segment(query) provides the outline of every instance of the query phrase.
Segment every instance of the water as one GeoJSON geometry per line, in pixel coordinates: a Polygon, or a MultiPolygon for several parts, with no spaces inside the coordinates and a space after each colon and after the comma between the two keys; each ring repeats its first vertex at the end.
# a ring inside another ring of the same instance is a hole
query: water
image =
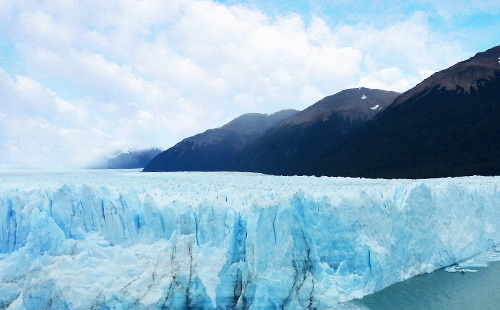
{"type": "Polygon", "coordinates": [[[500,262],[493,262],[488,264],[488,268],[470,268],[478,272],[451,273],[441,269],[429,274],[424,274],[390,286],[379,292],[366,296],[362,299],[349,302],[338,307],[339,310],[361,309],[366,310],[389,310],[393,309],[402,310],[472,310],[476,309],[485,310],[500,310],[500,262]]]}

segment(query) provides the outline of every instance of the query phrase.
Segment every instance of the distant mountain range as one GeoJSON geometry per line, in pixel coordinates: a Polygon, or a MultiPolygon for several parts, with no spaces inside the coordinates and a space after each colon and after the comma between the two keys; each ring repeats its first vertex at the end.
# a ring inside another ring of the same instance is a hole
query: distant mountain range
{"type": "Polygon", "coordinates": [[[473,175],[500,175],[500,47],[495,47],[437,73],[401,95],[393,92],[363,88],[345,90],[321,100],[303,111],[284,111],[268,116],[257,114],[244,115],[223,126],[184,140],[172,148],[156,156],[144,171],[223,171],[248,171],[287,175],[318,175],[387,178],[422,178],[473,175]]]}
{"type": "Polygon", "coordinates": [[[326,97],[303,111],[285,110],[271,115],[257,114],[245,114],[219,128],[213,129],[186,139],[155,157],[143,171],[250,171],[280,174],[285,174],[292,169],[301,168],[307,162],[311,162],[321,153],[338,142],[342,137],[368,120],[389,105],[399,93],[363,88],[357,88],[343,91],[335,95],[326,97]]]}
{"type": "Polygon", "coordinates": [[[143,168],[157,155],[163,151],[158,148],[149,148],[151,149],[139,150],[131,150],[122,152],[113,157],[109,159],[105,160],[105,162],[97,165],[92,168],[101,169],[130,169],[143,168]]]}
{"type": "Polygon", "coordinates": [[[299,112],[295,110],[283,110],[270,115],[254,113],[245,114],[233,120],[219,128],[211,129],[183,140],[171,148],[161,153],[157,156],[145,167],[144,171],[222,171],[235,170],[235,163],[244,148],[262,136],[265,131],[276,123],[299,112]]]}

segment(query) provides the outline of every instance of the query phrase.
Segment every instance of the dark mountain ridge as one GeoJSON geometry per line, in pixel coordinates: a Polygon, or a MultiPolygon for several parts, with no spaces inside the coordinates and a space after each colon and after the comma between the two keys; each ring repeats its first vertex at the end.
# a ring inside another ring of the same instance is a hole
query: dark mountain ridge
{"type": "Polygon", "coordinates": [[[500,175],[500,77],[500,47],[497,46],[434,74],[403,94],[363,88],[346,90],[323,99],[303,111],[275,121],[273,125],[263,125],[257,128],[245,125],[256,123],[247,116],[242,121],[238,118],[224,126],[184,140],[172,148],[155,157],[145,171],[177,171],[181,170],[222,171],[249,171],[275,174],[292,175],[296,174],[382,178],[421,178],[474,175],[500,175]]]}
{"type": "Polygon", "coordinates": [[[356,88],[342,91],[334,95],[329,96],[300,112],[293,110],[284,110],[268,116],[255,113],[242,115],[219,128],[211,129],[182,141],[173,147],[155,157],[143,171],[249,171],[276,174],[286,174],[301,168],[306,164],[310,164],[327,149],[340,141],[345,135],[371,118],[390,104],[399,93],[363,88],[356,88]]]}
{"type": "Polygon", "coordinates": [[[296,173],[320,175],[387,178],[423,178],[474,175],[500,175],[500,47],[495,47],[433,75],[397,98],[391,106],[354,132],[340,145],[330,148],[324,157],[311,167],[305,167],[296,173]]]}
{"type": "Polygon", "coordinates": [[[228,123],[219,128],[211,129],[191,137],[184,139],[173,147],[161,153],[150,161],[144,170],[149,172],[156,171],[223,171],[234,170],[234,163],[245,146],[259,138],[267,129],[276,123],[299,112],[295,110],[283,110],[270,115],[254,113],[245,114],[236,118],[228,123]]]}
{"type": "Polygon", "coordinates": [[[500,48],[495,47],[483,52],[477,53],[474,57],[460,62],[446,69],[433,74],[428,78],[403,94],[395,100],[395,105],[405,101],[414,96],[418,96],[422,97],[426,95],[432,90],[436,88],[444,90],[462,92],[467,95],[472,91],[478,91],[479,88],[484,86],[487,81],[491,81],[495,76],[498,71],[500,48]]]}
{"type": "Polygon", "coordinates": [[[274,174],[295,174],[303,167],[311,164],[329,148],[340,142],[347,134],[361,125],[391,104],[398,94],[394,92],[362,88],[354,88],[345,90],[333,95],[326,97],[302,111],[278,123],[267,130],[262,137],[246,147],[237,162],[235,170],[267,173],[274,174]]]}

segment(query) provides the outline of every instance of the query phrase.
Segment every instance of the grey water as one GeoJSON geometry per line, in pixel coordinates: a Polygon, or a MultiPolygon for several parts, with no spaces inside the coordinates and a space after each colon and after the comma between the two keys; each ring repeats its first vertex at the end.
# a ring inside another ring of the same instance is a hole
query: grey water
{"type": "Polygon", "coordinates": [[[500,262],[491,262],[487,268],[475,268],[478,272],[459,273],[461,272],[451,273],[447,272],[443,269],[427,274],[417,276],[402,282],[394,284],[380,291],[360,299],[345,303],[337,309],[390,310],[461,310],[500,310],[500,262]]]}

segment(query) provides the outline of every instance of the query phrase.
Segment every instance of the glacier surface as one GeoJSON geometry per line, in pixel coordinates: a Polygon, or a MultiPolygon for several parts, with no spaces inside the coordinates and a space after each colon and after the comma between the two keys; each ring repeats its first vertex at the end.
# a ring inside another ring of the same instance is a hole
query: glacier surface
{"type": "Polygon", "coordinates": [[[89,171],[50,173],[28,171],[0,173],[0,309],[303,309],[307,308],[328,309],[341,302],[360,297],[416,275],[454,264],[500,244],[500,177],[476,177],[418,180],[380,180],[302,177],[282,177],[243,173],[144,173],[133,171],[89,171]]]}

